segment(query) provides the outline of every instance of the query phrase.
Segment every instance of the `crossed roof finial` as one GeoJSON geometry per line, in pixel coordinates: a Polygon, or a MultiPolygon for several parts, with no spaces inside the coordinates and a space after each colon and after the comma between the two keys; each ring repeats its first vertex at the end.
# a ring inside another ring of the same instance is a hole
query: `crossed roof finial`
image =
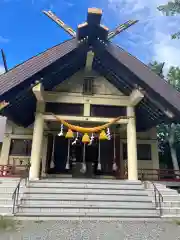
{"type": "MultiPolygon", "coordinates": [[[[130,20],[122,24],[120,24],[114,29],[110,31],[107,30],[110,30],[106,27],[100,24],[102,14],[102,10],[97,8],[89,8],[88,11],[87,22],[84,23],[79,25],[78,28],[84,26],[85,26],[88,24],[98,24],[102,27],[108,31],[107,38],[107,40],[110,40],[122,32],[127,29],[131,26],[138,22],[138,20],[130,20]]],[[[78,35],[77,34],[71,27],[66,24],[60,19],[51,11],[43,11],[43,13],[56,23],[62,28],[70,35],[74,38],[78,35]]]]}

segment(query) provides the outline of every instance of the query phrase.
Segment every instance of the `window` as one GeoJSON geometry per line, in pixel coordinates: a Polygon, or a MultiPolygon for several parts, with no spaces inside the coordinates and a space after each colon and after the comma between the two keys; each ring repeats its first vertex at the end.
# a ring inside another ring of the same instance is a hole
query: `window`
{"type": "MultiPolygon", "coordinates": [[[[150,160],[152,159],[151,152],[151,145],[149,144],[137,144],[137,156],[138,160],[150,160]]],[[[123,159],[127,159],[127,144],[123,144],[123,159]]]]}
{"type": "Polygon", "coordinates": [[[84,106],[83,104],[77,104],[61,103],[46,103],[46,107],[45,111],[48,113],[49,112],[51,112],[55,114],[67,115],[76,116],[83,116],[84,106]]]}
{"type": "Polygon", "coordinates": [[[151,145],[149,144],[138,144],[137,150],[138,160],[151,160],[152,156],[151,158],[151,145]]]}
{"type": "Polygon", "coordinates": [[[32,140],[30,139],[12,139],[11,142],[10,151],[10,155],[19,156],[30,156],[31,154],[31,150],[32,140]]]}
{"type": "Polygon", "coordinates": [[[117,106],[98,105],[91,105],[91,116],[94,117],[104,117],[115,118],[119,116],[126,116],[126,109],[125,107],[117,106]]]}

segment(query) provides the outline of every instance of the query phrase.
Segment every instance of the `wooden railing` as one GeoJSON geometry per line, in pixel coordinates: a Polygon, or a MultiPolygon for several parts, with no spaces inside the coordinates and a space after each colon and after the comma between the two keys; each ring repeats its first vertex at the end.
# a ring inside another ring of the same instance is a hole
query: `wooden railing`
{"type": "Polygon", "coordinates": [[[0,165],[0,177],[21,177],[27,174],[27,167],[25,164],[24,166],[20,165],[0,165]]]}
{"type": "MultiPolygon", "coordinates": [[[[171,169],[138,169],[138,174],[139,180],[145,181],[146,180],[167,181],[179,181],[180,183],[180,171],[171,169]]],[[[0,165],[0,177],[24,177],[24,175],[27,175],[27,164],[25,165],[0,165]]],[[[121,177],[123,179],[129,178],[125,172],[124,177],[125,178],[121,177]]]]}
{"type": "Polygon", "coordinates": [[[139,169],[138,171],[139,179],[143,181],[145,180],[149,180],[166,181],[180,181],[180,171],[171,169],[139,169]]]}

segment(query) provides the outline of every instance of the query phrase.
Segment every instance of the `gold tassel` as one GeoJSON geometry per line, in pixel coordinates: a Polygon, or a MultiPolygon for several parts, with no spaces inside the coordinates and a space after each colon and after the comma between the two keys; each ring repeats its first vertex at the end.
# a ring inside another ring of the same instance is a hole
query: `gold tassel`
{"type": "Polygon", "coordinates": [[[99,140],[108,140],[108,136],[106,134],[104,130],[102,130],[99,136],[99,140]]]}
{"type": "Polygon", "coordinates": [[[85,143],[89,143],[90,141],[89,135],[86,133],[83,135],[82,142],[85,143]]]}
{"type": "Polygon", "coordinates": [[[74,135],[71,129],[68,129],[68,133],[67,131],[65,138],[71,139],[75,136],[74,135]]]}

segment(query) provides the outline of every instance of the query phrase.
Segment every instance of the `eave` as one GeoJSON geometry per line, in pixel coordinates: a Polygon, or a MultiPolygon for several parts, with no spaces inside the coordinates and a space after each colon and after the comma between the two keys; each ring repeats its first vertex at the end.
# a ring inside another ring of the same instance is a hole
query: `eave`
{"type": "Polygon", "coordinates": [[[22,81],[22,84],[17,86],[18,93],[14,96],[14,91],[11,90],[4,94],[5,100],[11,103],[2,111],[2,115],[7,117],[17,124],[26,127],[34,122],[34,114],[36,110],[36,99],[34,94],[32,90],[32,86],[38,81],[43,84],[44,89],[48,91],[52,90],[52,88],[61,83],[82,68],[84,68],[86,60],[87,46],[85,45],[81,45],[64,57],[60,59],[48,66],[48,69],[43,69],[43,72],[40,72],[41,78],[37,78],[38,75],[35,74],[30,80],[26,79],[24,84],[22,81]],[[27,86],[26,88],[21,90],[23,84],[27,86]],[[28,86],[27,82],[29,83],[28,86]]]}

